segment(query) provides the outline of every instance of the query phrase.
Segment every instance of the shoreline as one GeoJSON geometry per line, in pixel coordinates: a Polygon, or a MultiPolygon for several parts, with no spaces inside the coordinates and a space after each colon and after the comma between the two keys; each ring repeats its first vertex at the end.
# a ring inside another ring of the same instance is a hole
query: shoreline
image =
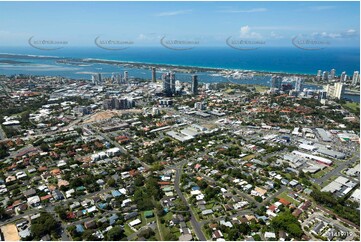
{"type": "Polygon", "coordinates": [[[192,70],[188,73],[193,73],[192,69],[203,72],[214,72],[231,71],[233,72],[238,71],[244,73],[249,73],[265,75],[272,75],[295,76],[300,76],[309,77],[314,76],[310,74],[300,73],[283,72],[258,70],[235,69],[229,68],[205,67],[199,66],[172,64],[153,63],[147,62],[124,61],[116,60],[112,60],[92,58],[76,59],[64,58],[64,60],[80,60],[84,63],[97,63],[113,65],[130,65],[133,67],[143,68],[147,67],[152,68],[150,67],[167,68],[174,68],[184,70],[192,70]]]}
{"type": "Polygon", "coordinates": [[[62,57],[54,56],[36,55],[20,54],[4,53],[0,53],[0,58],[14,58],[37,59],[44,59],[55,60],[57,63],[75,65],[74,62],[83,63],[99,64],[120,65],[130,65],[134,67],[147,68],[147,67],[170,68],[174,68],[182,70],[187,70],[190,74],[189,69],[193,70],[194,74],[197,71],[206,72],[210,72],[233,71],[231,72],[237,71],[245,73],[250,73],[264,75],[272,75],[293,76],[297,76],[310,77],[314,75],[307,73],[297,73],[281,71],[252,70],[242,69],[227,68],[217,67],[208,67],[189,65],[170,64],[146,62],[127,61],[115,60],[111,60],[95,58],[84,58],[62,57]]]}
{"type": "MultiPolygon", "coordinates": [[[[257,76],[266,76],[279,75],[285,77],[294,76],[298,76],[307,78],[311,78],[316,75],[301,73],[297,73],[270,71],[266,71],[225,68],[213,67],[207,67],[187,65],[166,64],[158,63],[143,62],[129,61],[113,60],[94,58],[80,58],[66,57],[52,56],[38,55],[22,54],[4,53],[0,53],[0,58],[10,58],[18,59],[16,58],[33,59],[45,59],[54,60],[58,64],[71,65],[76,66],[80,66],[83,64],[101,64],[122,66],[130,68],[148,69],[149,70],[153,67],[164,69],[172,69],[177,72],[192,74],[197,74],[195,73],[200,72],[223,73],[219,75],[225,78],[225,75],[230,74],[236,73],[251,74],[257,76]]],[[[309,85],[318,86],[322,86],[326,84],[322,83],[319,83],[309,80],[305,80],[304,83],[309,85]]],[[[350,95],[360,95],[359,91],[347,88],[345,91],[350,95]]],[[[18,64],[17,61],[7,60],[3,60],[12,64],[18,64]]],[[[20,64],[27,64],[30,62],[23,62],[20,64]]],[[[240,77],[239,80],[243,80],[240,77]]]]}

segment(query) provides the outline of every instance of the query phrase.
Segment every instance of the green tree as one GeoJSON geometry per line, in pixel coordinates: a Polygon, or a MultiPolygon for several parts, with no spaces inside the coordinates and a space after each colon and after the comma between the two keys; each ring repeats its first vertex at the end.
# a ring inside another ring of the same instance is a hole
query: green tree
{"type": "Polygon", "coordinates": [[[44,143],[43,142],[40,146],[41,150],[44,152],[48,152],[49,151],[49,147],[48,144],[44,143]]]}
{"type": "Polygon", "coordinates": [[[112,241],[118,241],[122,239],[124,234],[123,231],[123,230],[120,226],[116,226],[114,227],[108,231],[107,235],[106,236],[107,240],[112,241]]]}
{"type": "Polygon", "coordinates": [[[138,237],[143,237],[147,239],[148,239],[156,234],[154,232],[151,228],[148,228],[143,230],[138,234],[138,237]]]}
{"type": "Polygon", "coordinates": [[[54,209],[54,210],[59,216],[62,220],[65,220],[67,218],[66,209],[64,207],[60,206],[56,206],[54,209]]]}
{"type": "Polygon", "coordinates": [[[262,197],[258,196],[255,196],[255,200],[260,203],[263,201],[262,197]]]}
{"type": "Polygon", "coordinates": [[[40,217],[36,219],[32,220],[32,223],[30,229],[32,234],[36,240],[41,240],[39,239],[47,234],[51,234],[53,232],[59,232],[60,224],[55,220],[53,216],[48,213],[42,212],[41,211],[40,217]]]}
{"type": "Polygon", "coordinates": [[[7,217],[7,215],[4,207],[0,206],[0,220],[1,220],[7,217]]]}
{"type": "Polygon", "coordinates": [[[115,187],[116,186],[116,182],[113,178],[109,178],[111,179],[108,179],[107,184],[109,187],[115,187]]]}
{"type": "Polygon", "coordinates": [[[280,212],[276,217],[274,217],[271,222],[272,227],[276,229],[277,231],[280,230],[284,230],[289,233],[293,236],[297,238],[299,238],[302,236],[303,232],[299,222],[298,222],[297,218],[292,215],[290,211],[280,212]]]}

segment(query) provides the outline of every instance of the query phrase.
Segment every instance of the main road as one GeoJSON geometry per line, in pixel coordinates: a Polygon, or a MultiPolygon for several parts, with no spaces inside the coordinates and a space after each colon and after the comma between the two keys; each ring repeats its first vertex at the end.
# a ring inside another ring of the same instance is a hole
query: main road
{"type": "Polygon", "coordinates": [[[204,241],[206,241],[207,240],[205,236],[202,231],[201,226],[196,219],[192,209],[189,208],[189,204],[185,197],[184,196],[180,188],[180,180],[183,169],[183,165],[187,162],[185,161],[179,163],[177,168],[176,169],[176,175],[174,185],[174,187],[178,195],[184,203],[188,206],[189,210],[189,212],[191,216],[190,220],[194,231],[199,240],[204,241]]]}
{"type": "MultiPolygon", "coordinates": [[[[329,179],[333,176],[338,176],[342,175],[341,172],[343,170],[349,166],[349,165],[353,165],[358,163],[359,161],[360,163],[360,158],[359,154],[355,153],[353,157],[346,161],[344,161],[340,162],[336,168],[330,171],[320,178],[314,180],[320,185],[323,185],[329,179]]],[[[357,180],[349,177],[350,179],[357,183],[360,182],[357,180]]]]}

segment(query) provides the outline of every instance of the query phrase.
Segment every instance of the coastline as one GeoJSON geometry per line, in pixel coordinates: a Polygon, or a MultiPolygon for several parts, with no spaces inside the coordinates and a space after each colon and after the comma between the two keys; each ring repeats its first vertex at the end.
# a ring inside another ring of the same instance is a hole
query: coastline
{"type": "MultiPolygon", "coordinates": [[[[207,67],[188,65],[181,65],[157,63],[145,62],[127,61],[93,58],[82,58],[64,57],[47,55],[12,54],[14,53],[0,53],[0,58],[4,58],[3,62],[5,63],[17,65],[18,64],[29,64],[32,62],[23,62],[5,59],[36,59],[43,60],[45,59],[54,61],[58,64],[62,64],[76,66],[99,64],[122,66],[127,68],[150,69],[153,67],[166,71],[167,68],[177,72],[189,74],[193,74],[201,72],[206,72],[220,75],[224,77],[227,75],[237,73],[248,74],[255,76],[266,76],[279,75],[285,77],[298,76],[306,78],[313,78],[314,75],[302,73],[279,72],[275,71],[267,71],[251,70],[227,68],[207,67]]],[[[304,81],[305,84],[316,86],[323,86],[327,84],[323,83],[318,83],[309,79],[304,81]]],[[[358,90],[347,88],[346,93],[350,95],[357,96],[361,94],[358,90]]],[[[242,81],[242,78],[238,79],[242,81]]]]}
{"type": "Polygon", "coordinates": [[[164,68],[175,68],[185,72],[185,73],[206,72],[236,71],[244,73],[251,73],[261,75],[272,75],[293,76],[297,76],[310,77],[314,75],[307,73],[297,73],[281,71],[252,70],[243,69],[235,68],[225,68],[209,67],[189,65],[169,64],[149,62],[124,61],[118,60],[113,60],[94,58],[82,58],[64,57],[54,56],[36,55],[20,54],[4,53],[0,53],[0,58],[14,58],[37,59],[45,59],[54,60],[58,63],[64,64],[75,65],[74,62],[83,63],[98,64],[121,65],[139,68],[149,68],[153,67],[164,68]]]}
{"type": "Polygon", "coordinates": [[[114,65],[128,65],[132,67],[141,68],[149,68],[153,67],[164,68],[175,68],[181,70],[188,70],[189,73],[202,72],[210,72],[233,71],[238,71],[244,73],[250,73],[264,75],[273,75],[294,76],[298,76],[311,77],[311,74],[299,73],[282,72],[272,71],[249,70],[241,69],[223,68],[207,67],[188,65],[163,64],[159,63],[142,62],[126,61],[113,60],[101,59],[90,58],[78,59],[64,58],[63,60],[68,60],[72,61],[77,60],[84,63],[96,63],[114,65]],[[191,71],[189,72],[189,68],[191,71]]]}

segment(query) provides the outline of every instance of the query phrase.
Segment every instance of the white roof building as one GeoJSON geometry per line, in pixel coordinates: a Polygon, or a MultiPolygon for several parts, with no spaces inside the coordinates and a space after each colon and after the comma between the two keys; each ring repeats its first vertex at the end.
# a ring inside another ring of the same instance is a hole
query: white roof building
{"type": "Polygon", "coordinates": [[[360,189],[356,189],[352,194],[350,197],[351,200],[358,202],[360,202],[360,194],[361,196],[360,191],[360,189]]]}
{"type": "Polygon", "coordinates": [[[130,222],[129,221],[129,226],[132,227],[133,227],[137,225],[141,224],[141,220],[139,219],[135,219],[137,220],[134,220],[130,222]]]}

